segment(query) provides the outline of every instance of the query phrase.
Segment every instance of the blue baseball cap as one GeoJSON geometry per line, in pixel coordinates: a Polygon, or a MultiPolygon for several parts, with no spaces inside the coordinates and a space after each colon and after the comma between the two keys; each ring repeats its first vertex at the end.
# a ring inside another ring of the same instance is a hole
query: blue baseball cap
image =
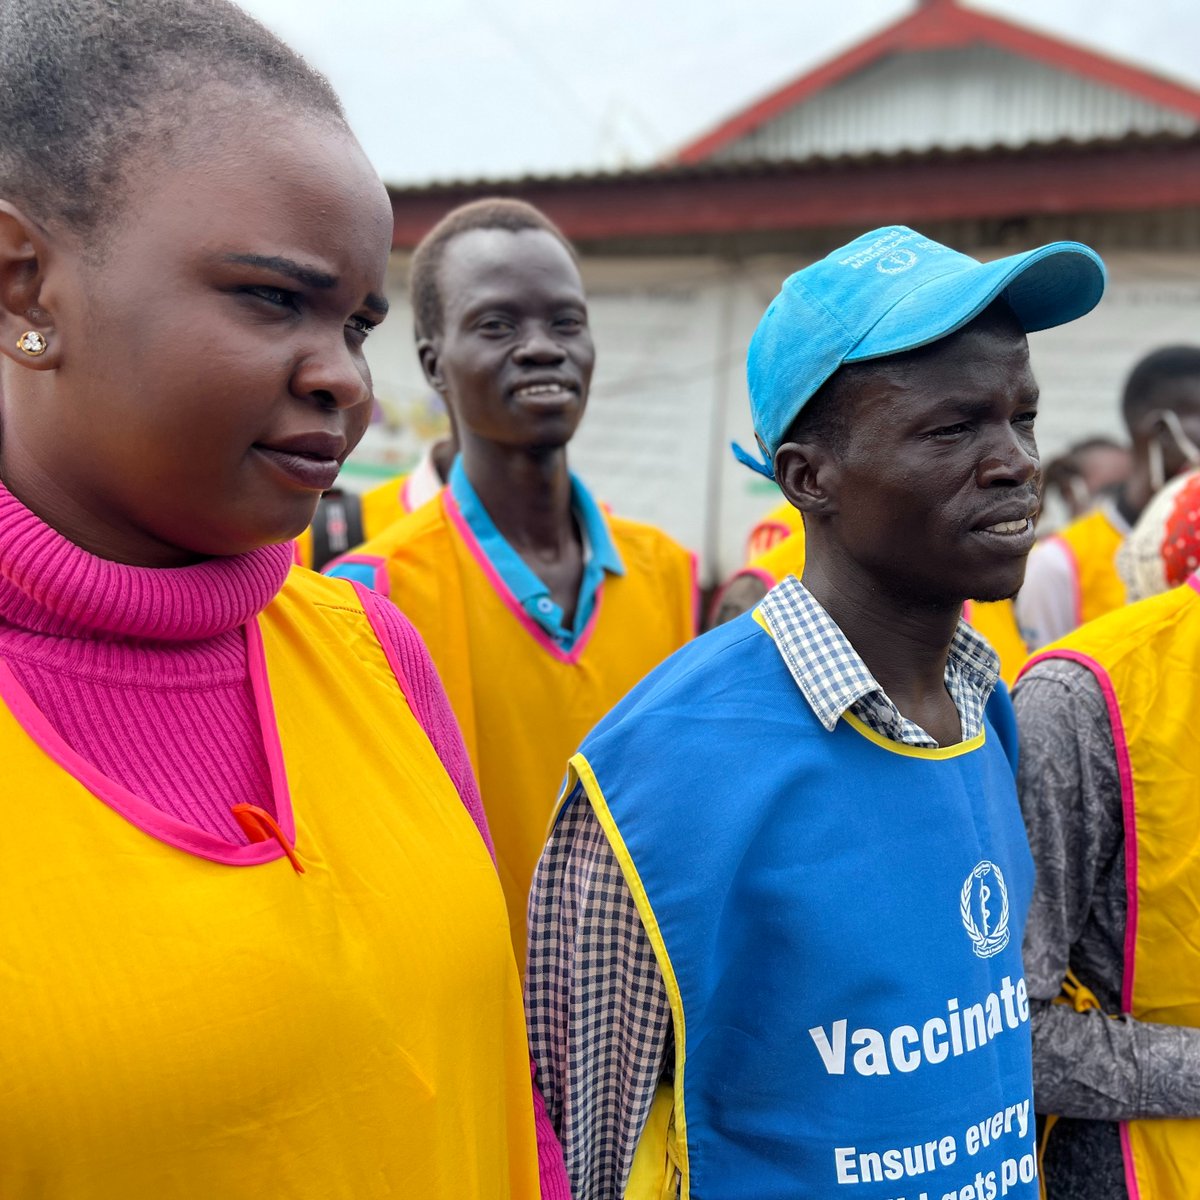
{"type": "Polygon", "coordinates": [[[820,387],[841,365],[893,355],[935,342],[968,324],[998,298],[1004,297],[1027,333],[1067,323],[1094,309],[1104,291],[1107,271],[1094,250],[1077,242],[1058,242],[984,264],[904,226],[891,226],[873,230],[789,277],[761,319],[750,342],[747,365],[751,412],[763,459],[756,459],[734,443],[736,458],[769,478],[774,478],[772,460],[792,422],[820,387]]]}

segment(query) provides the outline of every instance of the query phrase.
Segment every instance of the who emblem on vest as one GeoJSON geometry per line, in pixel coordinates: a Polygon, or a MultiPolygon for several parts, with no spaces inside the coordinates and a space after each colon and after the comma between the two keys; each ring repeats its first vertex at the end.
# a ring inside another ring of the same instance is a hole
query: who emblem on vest
{"type": "Polygon", "coordinates": [[[966,878],[960,893],[960,913],[964,927],[971,940],[974,953],[981,958],[988,958],[1003,950],[1009,941],[1009,897],[1003,875],[997,865],[987,860],[981,860],[966,878]]]}

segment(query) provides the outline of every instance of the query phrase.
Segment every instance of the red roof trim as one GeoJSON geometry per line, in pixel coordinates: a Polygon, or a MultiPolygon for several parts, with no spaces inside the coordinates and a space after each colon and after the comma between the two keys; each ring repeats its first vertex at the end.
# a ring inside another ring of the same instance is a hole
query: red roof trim
{"type": "Polygon", "coordinates": [[[844,161],[765,165],[765,169],[687,169],[594,179],[509,181],[393,193],[394,248],[412,248],[452,206],[486,195],[516,195],[543,210],[573,241],[590,242],[618,239],[698,237],[771,231],[868,228],[893,222],[921,226],[935,220],[1026,218],[1035,215],[1142,212],[1200,206],[1200,136],[1185,139],[1151,138],[1090,145],[1064,144],[1045,148],[900,157],[862,162],[844,161]]]}
{"type": "Polygon", "coordinates": [[[695,164],[815,94],[890,54],[983,43],[1070,72],[1200,120],[1200,92],[1141,69],[990,15],[943,0],[933,0],[872,37],[740,111],[677,152],[672,161],[695,164]]]}

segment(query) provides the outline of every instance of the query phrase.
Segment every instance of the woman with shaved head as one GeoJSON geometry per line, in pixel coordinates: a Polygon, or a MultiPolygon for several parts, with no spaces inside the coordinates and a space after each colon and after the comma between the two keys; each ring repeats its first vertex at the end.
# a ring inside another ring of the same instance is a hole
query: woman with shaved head
{"type": "MultiPolygon", "coordinates": [[[[220,0],[14,0],[0,4],[0,716],[4,837],[0,837],[0,1079],[0,1193],[5,1199],[530,1196],[539,1193],[539,1152],[519,987],[491,845],[461,739],[419,638],[388,603],[291,567],[291,545],[366,427],[372,392],[363,343],[387,310],[382,294],[391,233],[390,204],[326,81],[239,9],[220,0]],[[378,716],[369,729],[354,715],[363,702],[378,716]]],[[[561,1157],[550,1136],[543,1143],[545,1194],[563,1195],[561,1157]]]]}

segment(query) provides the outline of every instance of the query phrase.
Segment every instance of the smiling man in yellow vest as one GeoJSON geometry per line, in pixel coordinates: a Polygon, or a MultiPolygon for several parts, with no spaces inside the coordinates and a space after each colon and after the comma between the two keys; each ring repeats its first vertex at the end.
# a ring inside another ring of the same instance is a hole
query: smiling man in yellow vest
{"type": "Polygon", "coordinates": [[[1116,555],[1129,530],[1164,483],[1190,465],[1200,464],[1200,347],[1184,346],[1162,348],[1144,357],[1130,373],[1123,392],[1122,411],[1132,441],[1133,465],[1129,476],[1115,497],[1103,499],[1094,509],[1036,547],[1030,557],[1026,580],[1016,601],[1017,621],[1031,650],[1058,639],[1079,626],[1126,604],[1126,590],[1116,566],[1116,555]]]}
{"type": "Polygon", "coordinates": [[[537,210],[518,201],[489,199],[454,210],[426,237],[414,254],[411,286],[421,364],[452,414],[462,450],[438,499],[328,567],[328,573],[359,580],[389,595],[421,632],[445,686],[476,770],[496,849],[518,960],[523,963],[527,893],[567,757],[594,722],[632,686],[695,633],[695,594],[693,555],[651,526],[608,515],[567,465],[567,447],[584,413],[594,360],[585,296],[573,250],[558,229],[537,210]]]}
{"type": "Polygon", "coordinates": [[[527,1007],[538,1077],[565,1150],[575,1200],[673,1196],[749,1200],[934,1198],[1032,1200],[1036,1195],[1029,1013],[1018,944],[1033,877],[1014,786],[1015,724],[993,651],[960,619],[964,599],[1009,597],[1020,586],[1038,504],[1034,382],[1025,333],[1078,318],[1100,300],[1104,268],[1087,247],[1064,242],[982,265],[903,226],[874,230],[788,279],[760,322],[748,350],[748,389],[762,460],[739,457],[775,480],[806,521],[804,579],[786,578],[756,608],[687,646],[645,680],[589,736],[572,761],[562,804],[531,891],[527,1007]]]}

